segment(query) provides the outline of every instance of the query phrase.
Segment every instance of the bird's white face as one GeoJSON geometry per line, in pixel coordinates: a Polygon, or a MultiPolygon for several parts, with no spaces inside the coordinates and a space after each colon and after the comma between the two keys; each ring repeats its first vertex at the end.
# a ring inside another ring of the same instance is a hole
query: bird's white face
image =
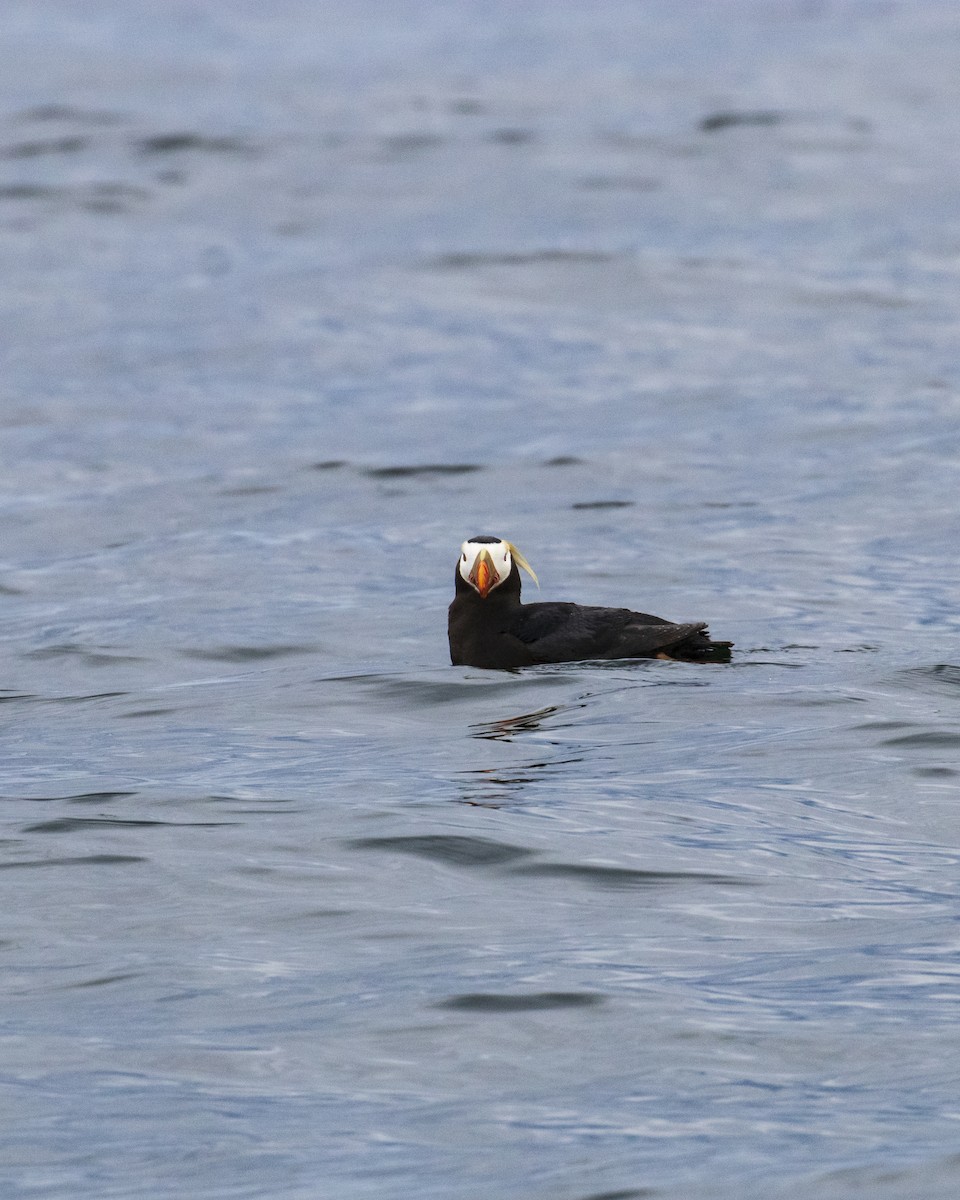
{"type": "Polygon", "coordinates": [[[459,572],[462,578],[484,598],[510,575],[512,567],[512,557],[508,543],[501,540],[485,542],[466,541],[462,544],[459,565],[459,572]]]}
{"type": "Polygon", "coordinates": [[[537,583],[536,576],[516,547],[506,540],[469,540],[462,543],[458,569],[462,578],[484,598],[510,575],[515,559],[518,566],[526,570],[537,583]]]}

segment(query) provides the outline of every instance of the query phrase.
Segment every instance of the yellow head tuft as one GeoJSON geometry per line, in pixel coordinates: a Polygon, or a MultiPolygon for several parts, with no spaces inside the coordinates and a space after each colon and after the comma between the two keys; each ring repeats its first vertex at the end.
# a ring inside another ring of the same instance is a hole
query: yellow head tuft
{"type": "Polygon", "coordinates": [[[523,555],[515,545],[509,542],[505,542],[508,548],[512,557],[519,567],[527,572],[539,589],[539,582],[536,574],[523,555]]]}

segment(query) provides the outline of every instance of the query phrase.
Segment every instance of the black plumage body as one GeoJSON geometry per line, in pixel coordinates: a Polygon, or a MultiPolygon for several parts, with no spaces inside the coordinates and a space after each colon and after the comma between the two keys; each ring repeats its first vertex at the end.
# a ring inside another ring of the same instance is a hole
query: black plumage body
{"type": "Polygon", "coordinates": [[[520,603],[521,582],[518,567],[514,560],[509,575],[483,598],[461,575],[459,566],[455,576],[457,592],[448,612],[448,632],[452,664],[495,669],[508,669],[538,664],[603,659],[663,657],[694,661],[729,661],[731,642],[711,642],[704,622],[679,624],[628,609],[584,606],[568,602],[520,603]]]}

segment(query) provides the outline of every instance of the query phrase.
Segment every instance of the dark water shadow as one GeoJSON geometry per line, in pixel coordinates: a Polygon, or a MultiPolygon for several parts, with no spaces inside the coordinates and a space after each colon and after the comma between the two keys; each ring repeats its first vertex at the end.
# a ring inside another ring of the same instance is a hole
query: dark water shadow
{"type": "Polygon", "coordinates": [[[319,653],[321,649],[318,645],[302,644],[257,645],[229,645],[207,649],[202,648],[181,650],[180,653],[183,657],[196,660],[235,663],[246,663],[300,654],[310,654],[319,653]]]}
{"type": "Polygon", "coordinates": [[[241,498],[274,494],[283,490],[280,486],[263,484],[250,484],[220,489],[217,494],[221,496],[241,498]]]}
{"type": "Polygon", "coordinates": [[[23,653],[22,658],[38,661],[55,660],[61,658],[72,658],[77,659],[87,666],[97,668],[147,661],[143,656],[114,652],[114,648],[107,646],[87,647],[74,643],[64,643],[39,648],[23,653]]]}
{"type": "Polygon", "coordinates": [[[634,890],[686,884],[736,886],[754,886],[756,881],[706,872],[649,870],[601,865],[554,862],[522,862],[536,856],[538,852],[523,847],[486,838],[463,835],[434,834],[388,836],[351,839],[343,843],[347,848],[409,854],[445,865],[468,868],[505,868],[508,874],[536,878],[567,880],[601,890],[634,890]]]}
{"type": "Polygon", "coordinates": [[[519,865],[511,868],[511,873],[533,877],[565,879],[603,890],[632,890],[658,887],[677,884],[701,884],[735,886],[755,886],[754,881],[732,876],[706,872],[649,870],[600,865],[551,862],[543,862],[519,865]]]}
{"type": "Polygon", "coordinates": [[[146,156],[155,156],[187,152],[248,157],[253,157],[261,154],[261,148],[249,139],[230,136],[212,136],[193,131],[175,131],[137,138],[133,142],[134,149],[139,153],[146,156]]]}
{"type": "Polygon", "coordinates": [[[635,501],[615,500],[597,500],[599,501],[576,502],[570,505],[572,510],[605,510],[632,507],[635,505],[635,501]]]}
{"type": "Polygon", "coordinates": [[[715,133],[733,128],[746,126],[763,127],[773,127],[783,124],[787,119],[786,114],[778,110],[720,110],[704,117],[697,123],[701,132],[715,133]]]}
{"type": "Polygon", "coordinates": [[[144,977],[146,972],[133,971],[129,972],[120,972],[113,974],[95,977],[77,982],[63,984],[54,990],[63,991],[82,990],[107,986],[117,983],[121,983],[144,977]]]}
{"type": "Polygon", "coordinates": [[[889,747],[914,748],[922,749],[927,748],[939,748],[948,747],[956,749],[960,748],[960,731],[950,731],[923,729],[918,732],[906,734],[891,738],[883,739],[880,744],[889,747]]]}
{"type": "Polygon", "coordinates": [[[541,250],[525,252],[455,252],[439,255],[425,264],[427,269],[450,271],[466,271],[492,267],[520,267],[555,264],[602,264],[614,261],[615,255],[594,251],[582,251],[558,248],[546,248],[541,250]]]}
{"type": "Polygon", "coordinates": [[[664,185],[662,181],[651,176],[628,174],[599,174],[587,176],[578,181],[577,186],[586,191],[601,192],[620,191],[642,193],[655,191],[661,189],[664,185]]]}
{"type": "Polygon", "coordinates": [[[548,991],[522,994],[490,993],[465,993],[451,997],[433,1006],[440,1009],[484,1013],[505,1013],[542,1011],[554,1009],[591,1007],[603,1004],[606,998],[594,992],[552,992],[548,991]]]}
{"type": "Polygon", "coordinates": [[[86,149],[90,143],[89,138],[78,135],[67,135],[58,137],[40,139],[15,143],[0,149],[0,157],[11,158],[33,158],[52,155],[61,155],[77,153],[86,149]]]}
{"type": "Polygon", "coordinates": [[[127,118],[121,113],[108,110],[85,109],[71,104],[57,103],[47,103],[30,107],[14,114],[15,120],[39,123],[58,122],[71,123],[92,126],[108,126],[123,123],[127,118]]]}
{"type": "Polygon", "coordinates": [[[486,136],[486,140],[494,144],[509,146],[519,146],[531,144],[538,140],[537,132],[528,128],[513,126],[509,127],[501,127],[491,131],[486,136]]]}
{"type": "Polygon", "coordinates": [[[370,479],[397,479],[461,475],[475,473],[484,469],[483,465],[472,463],[399,465],[376,468],[365,468],[361,473],[370,479]]]}
{"type": "Polygon", "coordinates": [[[440,863],[468,868],[498,866],[532,855],[533,851],[525,848],[484,838],[464,835],[444,835],[436,834],[375,837],[351,839],[343,843],[349,848],[367,850],[384,850],[426,858],[440,863]]]}
{"type": "Polygon", "coordinates": [[[99,791],[94,792],[66,795],[42,796],[38,797],[26,796],[7,796],[2,799],[15,799],[23,801],[44,803],[48,802],[82,804],[101,804],[123,799],[128,799],[138,795],[137,791],[99,791]]]}
{"type": "Polygon", "coordinates": [[[655,1197],[664,1194],[658,1189],[642,1187],[615,1190],[589,1194],[581,1197],[577,1197],[576,1200],[651,1200],[655,1197]]]}
{"type": "Polygon", "coordinates": [[[382,137],[379,144],[382,157],[388,159],[396,159],[414,156],[440,147],[446,141],[441,135],[428,132],[406,132],[382,137]]]}
{"type": "Polygon", "coordinates": [[[18,203],[44,202],[47,206],[63,209],[76,208],[105,215],[131,212],[152,198],[152,194],[148,189],[119,181],[107,181],[67,186],[46,184],[26,183],[5,184],[0,187],[0,200],[18,203]]]}
{"type": "Polygon", "coordinates": [[[182,710],[172,707],[156,707],[154,708],[141,708],[115,714],[117,719],[147,719],[163,717],[178,713],[182,710]]]}
{"type": "Polygon", "coordinates": [[[53,868],[65,866],[120,865],[148,862],[148,858],[141,856],[100,854],[82,856],[50,858],[4,862],[0,863],[0,871],[34,868],[53,868]]]}
{"type": "Polygon", "coordinates": [[[167,821],[151,819],[130,819],[110,817],[85,818],[81,817],[65,817],[22,827],[22,833],[68,833],[88,830],[95,827],[104,828],[188,827],[213,828],[240,824],[233,821],[167,821]]]}
{"type": "Polygon", "coordinates": [[[542,688],[552,684],[549,676],[528,671],[481,671],[466,676],[455,675],[452,669],[443,673],[446,677],[439,680],[414,678],[404,675],[373,674],[320,677],[312,682],[330,685],[357,685],[378,692],[386,699],[403,701],[404,706],[411,709],[456,703],[473,703],[479,698],[503,693],[514,695],[522,688],[542,688]]]}
{"type": "Polygon", "coordinates": [[[643,1187],[606,1191],[599,1193],[591,1193],[581,1197],[577,1197],[576,1200],[651,1200],[655,1197],[664,1194],[658,1189],[643,1187]]]}

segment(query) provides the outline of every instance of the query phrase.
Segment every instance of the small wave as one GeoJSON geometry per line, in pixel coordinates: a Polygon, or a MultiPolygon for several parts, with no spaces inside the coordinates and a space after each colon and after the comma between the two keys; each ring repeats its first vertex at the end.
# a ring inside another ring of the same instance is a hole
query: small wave
{"type": "Polygon", "coordinates": [[[77,153],[87,148],[89,144],[89,139],[75,135],[15,143],[3,148],[0,155],[7,158],[31,158],[52,155],[77,153]]]}
{"type": "Polygon", "coordinates": [[[571,505],[571,509],[576,510],[597,510],[616,509],[635,506],[633,501],[619,500],[597,500],[599,501],[576,502],[571,505]]]}
{"type": "MultiPolygon", "coordinates": [[[[496,720],[477,723],[470,726],[471,736],[482,740],[513,741],[517,734],[538,730],[545,719],[558,713],[570,710],[574,706],[550,705],[534,711],[496,720]]],[[[586,706],[576,705],[581,708],[586,706]]]]}
{"type": "MultiPolygon", "coordinates": [[[[24,799],[34,802],[47,802],[85,804],[100,804],[107,803],[120,799],[135,797],[138,793],[134,791],[98,791],[94,792],[66,795],[44,796],[17,796],[16,799],[24,799]]],[[[10,799],[15,797],[8,795],[3,799],[10,799]]]]}
{"type": "Polygon", "coordinates": [[[899,672],[895,678],[902,685],[913,690],[956,697],[960,697],[960,666],[947,663],[942,663],[922,667],[908,668],[899,672]]]}
{"type": "Polygon", "coordinates": [[[57,103],[50,103],[31,107],[16,114],[18,120],[41,123],[50,122],[72,122],[78,124],[103,126],[116,124],[123,121],[124,117],[119,113],[106,110],[84,109],[73,105],[57,103]]]}
{"type": "Polygon", "coordinates": [[[150,819],[132,819],[108,817],[87,818],[83,817],[66,817],[38,823],[21,828],[23,833],[67,833],[87,830],[94,827],[110,828],[179,827],[195,827],[211,828],[236,824],[228,821],[181,822],[165,821],[150,819]]]}
{"type": "Polygon", "coordinates": [[[316,680],[317,683],[359,685],[376,690],[386,698],[402,699],[409,706],[425,707],[472,700],[481,692],[484,697],[501,693],[515,694],[519,688],[541,688],[550,684],[550,678],[543,673],[491,672],[472,669],[477,672],[464,677],[451,679],[449,669],[443,669],[445,678],[439,681],[378,674],[327,677],[316,680]]]}
{"type": "Polygon", "coordinates": [[[445,270],[470,270],[491,267],[518,267],[555,264],[603,264],[612,261],[613,256],[604,252],[547,248],[542,250],[509,252],[452,252],[440,255],[427,264],[429,268],[445,270]]]}
{"type": "Polygon", "coordinates": [[[142,978],[145,973],[137,971],[130,971],[98,976],[63,985],[59,990],[65,991],[85,989],[106,986],[116,983],[126,982],[133,979],[142,978]]]}
{"type": "Polygon", "coordinates": [[[537,133],[530,129],[519,127],[502,127],[491,131],[487,136],[487,140],[495,144],[513,146],[529,144],[537,140],[537,133]]]}
{"type": "Polygon", "coordinates": [[[400,157],[414,155],[437,148],[443,144],[444,139],[440,135],[427,132],[406,132],[384,137],[381,141],[382,150],[391,157],[400,157]]]}
{"type": "Polygon", "coordinates": [[[316,652],[318,647],[304,644],[278,644],[274,645],[258,646],[231,645],[206,649],[195,649],[180,651],[184,657],[198,660],[237,663],[250,662],[279,657],[316,652]]]}
{"type": "Polygon", "coordinates": [[[434,1007],[451,1010],[494,1013],[539,1011],[562,1008],[579,1008],[600,1005],[605,999],[595,992],[553,992],[547,991],[520,994],[486,993],[467,993],[455,996],[439,1003],[434,1007]]]}
{"type": "Polygon", "coordinates": [[[732,128],[747,126],[772,127],[782,124],[786,119],[785,113],[775,110],[747,110],[741,111],[723,110],[708,115],[701,119],[698,126],[701,131],[712,133],[732,128]]]}
{"type": "Polygon", "coordinates": [[[194,152],[248,156],[252,156],[259,153],[259,147],[247,139],[228,136],[212,136],[190,131],[177,131],[167,133],[157,134],[137,139],[134,146],[143,155],[158,155],[187,152],[194,152]]]}
{"type": "Polygon", "coordinates": [[[101,667],[127,663],[133,663],[145,661],[142,656],[113,652],[111,647],[86,647],[73,643],[64,643],[39,648],[25,653],[24,658],[41,661],[66,657],[80,658],[87,666],[101,667]]]}
{"type": "Polygon", "coordinates": [[[404,836],[352,839],[344,844],[352,848],[368,850],[386,850],[419,856],[446,864],[467,867],[480,867],[500,865],[531,855],[533,851],[517,846],[489,839],[462,835],[409,835],[404,836]]]}
{"type": "Polygon", "coordinates": [[[732,876],[701,872],[649,870],[600,865],[543,862],[521,865],[513,868],[513,873],[527,875],[567,879],[603,889],[627,890],[685,883],[745,886],[749,881],[732,876]]]}
{"type": "Polygon", "coordinates": [[[469,463],[400,465],[364,469],[362,473],[370,478],[379,479],[390,479],[455,475],[474,473],[484,469],[479,464],[469,463]]]}
{"type": "Polygon", "coordinates": [[[885,739],[880,744],[887,746],[910,747],[960,747],[960,731],[923,730],[923,731],[885,739]]]}
{"type": "Polygon", "coordinates": [[[0,870],[11,870],[33,868],[44,868],[65,866],[114,865],[124,865],[150,861],[143,856],[100,854],[70,857],[62,857],[4,862],[0,863],[0,870]]]}

